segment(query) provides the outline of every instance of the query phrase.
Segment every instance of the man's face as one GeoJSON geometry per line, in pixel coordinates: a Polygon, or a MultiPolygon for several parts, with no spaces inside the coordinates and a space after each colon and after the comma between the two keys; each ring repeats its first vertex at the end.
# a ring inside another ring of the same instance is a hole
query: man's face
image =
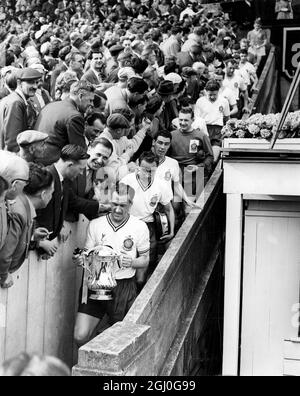
{"type": "Polygon", "coordinates": [[[20,87],[23,93],[26,98],[33,97],[35,94],[38,87],[39,79],[35,80],[29,81],[21,81],[20,83],[20,87]]]}
{"type": "Polygon", "coordinates": [[[226,67],[226,73],[228,77],[232,77],[233,76],[235,71],[235,67],[233,63],[229,62],[226,67]]]}
{"type": "Polygon", "coordinates": [[[139,171],[140,175],[145,177],[153,179],[155,175],[157,169],[157,165],[155,162],[151,163],[148,162],[144,160],[142,160],[139,167],[139,171]]]}
{"type": "Polygon", "coordinates": [[[111,203],[111,215],[113,220],[117,223],[121,223],[128,217],[131,205],[129,196],[125,193],[123,194],[115,192],[112,194],[111,203]]]}
{"type": "Polygon", "coordinates": [[[191,113],[184,113],[180,112],[179,115],[179,125],[182,132],[189,132],[191,129],[192,124],[193,120],[192,115],[191,113]]]}
{"type": "Polygon", "coordinates": [[[76,72],[80,72],[83,71],[84,63],[85,63],[84,59],[82,55],[78,54],[77,56],[76,54],[74,61],[71,62],[71,69],[76,72]]]}
{"type": "Polygon", "coordinates": [[[131,40],[127,39],[123,41],[123,47],[126,49],[131,49],[131,40]]]}
{"type": "Polygon", "coordinates": [[[100,119],[96,119],[93,123],[93,125],[87,125],[85,129],[85,133],[86,137],[90,140],[93,140],[99,136],[103,131],[105,127],[104,123],[103,125],[100,119]]]}
{"type": "Polygon", "coordinates": [[[103,59],[103,55],[100,53],[94,53],[93,56],[91,63],[91,65],[94,69],[99,70],[101,70],[102,67],[104,62],[103,59]]]}
{"type": "Polygon", "coordinates": [[[110,130],[111,134],[113,138],[113,139],[118,140],[122,137],[127,135],[127,131],[129,131],[125,128],[117,128],[113,130],[110,130]]]}
{"type": "Polygon", "coordinates": [[[243,53],[240,54],[240,59],[241,63],[246,63],[247,61],[247,55],[243,53]]]}
{"type": "Polygon", "coordinates": [[[97,170],[102,167],[106,166],[107,163],[112,153],[110,149],[99,143],[96,147],[88,149],[88,155],[89,153],[90,157],[88,160],[88,167],[93,170],[97,170]]]}
{"type": "Polygon", "coordinates": [[[207,91],[207,96],[209,101],[213,103],[217,100],[218,96],[218,92],[220,91],[207,91]]]}
{"type": "Polygon", "coordinates": [[[79,175],[83,174],[84,170],[86,169],[87,161],[88,160],[81,160],[77,162],[70,162],[66,170],[66,178],[68,178],[70,180],[75,180],[79,175]]]}
{"type": "Polygon", "coordinates": [[[156,140],[154,141],[153,146],[154,154],[158,156],[160,158],[164,158],[166,154],[170,147],[171,143],[171,142],[170,138],[167,138],[162,136],[158,136],[156,140]]]}
{"type": "Polygon", "coordinates": [[[94,93],[88,92],[83,92],[85,93],[79,94],[79,104],[78,102],[79,111],[83,114],[89,114],[93,111],[94,105],[94,93]]]}
{"type": "Polygon", "coordinates": [[[49,188],[43,191],[42,190],[41,197],[42,203],[40,208],[42,209],[47,207],[52,198],[54,190],[54,181],[49,188]]]}

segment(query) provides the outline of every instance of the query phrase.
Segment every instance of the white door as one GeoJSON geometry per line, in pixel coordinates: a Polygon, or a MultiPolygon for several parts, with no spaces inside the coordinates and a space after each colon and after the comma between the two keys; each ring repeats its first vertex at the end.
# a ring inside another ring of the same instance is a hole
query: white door
{"type": "Polygon", "coordinates": [[[252,201],[245,213],[244,253],[243,272],[242,311],[241,334],[240,374],[246,376],[279,376],[283,374],[283,339],[297,336],[298,329],[295,325],[295,310],[299,301],[300,257],[300,203],[289,203],[261,201],[252,201]]]}

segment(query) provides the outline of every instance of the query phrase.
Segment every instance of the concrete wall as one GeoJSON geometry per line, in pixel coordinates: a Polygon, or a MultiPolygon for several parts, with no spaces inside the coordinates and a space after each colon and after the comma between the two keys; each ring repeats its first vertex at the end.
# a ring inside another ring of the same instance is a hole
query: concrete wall
{"type": "MultiPolygon", "coordinates": [[[[186,220],[152,276],[124,320],[111,327],[80,349],[78,363],[73,369],[73,376],[92,375],[189,375],[197,370],[201,356],[205,350],[207,361],[209,352],[201,337],[214,302],[218,302],[216,286],[222,272],[220,256],[224,227],[224,198],[222,194],[222,172],[217,169],[198,201],[202,206],[202,210],[194,210],[186,220]]],[[[221,340],[216,339],[216,344],[221,340]]]]}

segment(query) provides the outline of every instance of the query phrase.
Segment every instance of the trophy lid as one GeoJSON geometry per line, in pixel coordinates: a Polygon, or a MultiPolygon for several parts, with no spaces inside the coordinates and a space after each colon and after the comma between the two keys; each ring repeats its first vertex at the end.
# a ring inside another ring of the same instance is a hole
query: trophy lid
{"type": "Polygon", "coordinates": [[[95,247],[88,250],[87,253],[88,256],[95,255],[93,256],[97,255],[101,257],[109,257],[114,258],[118,257],[118,255],[111,246],[105,245],[99,245],[95,247]]]}

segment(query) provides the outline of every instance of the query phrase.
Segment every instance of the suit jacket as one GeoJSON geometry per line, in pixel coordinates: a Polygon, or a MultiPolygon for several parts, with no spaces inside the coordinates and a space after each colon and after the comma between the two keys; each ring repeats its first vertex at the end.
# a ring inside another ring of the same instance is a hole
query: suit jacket
{"type": "Polygon", "coordinates": [[[179,52],[177,55],[177,62],[181,70],[184,67],[188,66],[191,67],[196,60],[192,58],[189,52],[179,52]]]}
{"type": "Polygon", "coordinates": [[[82,80],[88,81],[89,82],[93,85],[98,85],[102,82],[92,69],[90,69],[82,76],[82,80]]]}
{"type": "Polygon", "coordinates": [[[14,152],[18,152],[19,148],[16,139],[19,133],[28,129],[27,105],[22,98],[17,92],[13,92],[7,96],[0,101],[0,149],[3,149],[14,152]]]}
{"type": "Polygon", "coordinates": [[[85,215],[89,220],[98,217],[99,205],[98,201],[84,199],[76,195],[72,188],[72,181],[66,180],[61,184],[58,173],[54,165],[53,165],[48,168],[54,178],[54,191],[52,199],[46,208],[38,211],[36,221],[38,226],[47,228],[49,232],[54,232],[50,237],[51,240],[55,239],[59,234],[62,228],[64,220],[66,219],[67,210],[71,211],[78,214],[81,213],[85,215]]]}
{"type": "Polygon", "coordinates": [[[26,196],[22,194],[9,204],[8,225],[8,230],[5,244],[0,251],[0,276],[2,282],[7,278],[8,273],[14,272],[20,268],[27,256],[29,250],[33,227],[33,216],[26,196]]]}
{"type": "Polygon", "coordinates": [[[75,102],[69,98],[63,101],[49,103],[48,105],[43,108],[36,122],[34,129],[47,133],[48,137],[45,143],[45,150],[42,158],[37,158],[35,162],[40,162],[45,165],[50,165],[57,161],[60,157],[61,149],[68,144],[73,144],[81,146],[86,149],[86,143],[84,135],[85,120],[83,116],[78,110],[75,102]]]}

